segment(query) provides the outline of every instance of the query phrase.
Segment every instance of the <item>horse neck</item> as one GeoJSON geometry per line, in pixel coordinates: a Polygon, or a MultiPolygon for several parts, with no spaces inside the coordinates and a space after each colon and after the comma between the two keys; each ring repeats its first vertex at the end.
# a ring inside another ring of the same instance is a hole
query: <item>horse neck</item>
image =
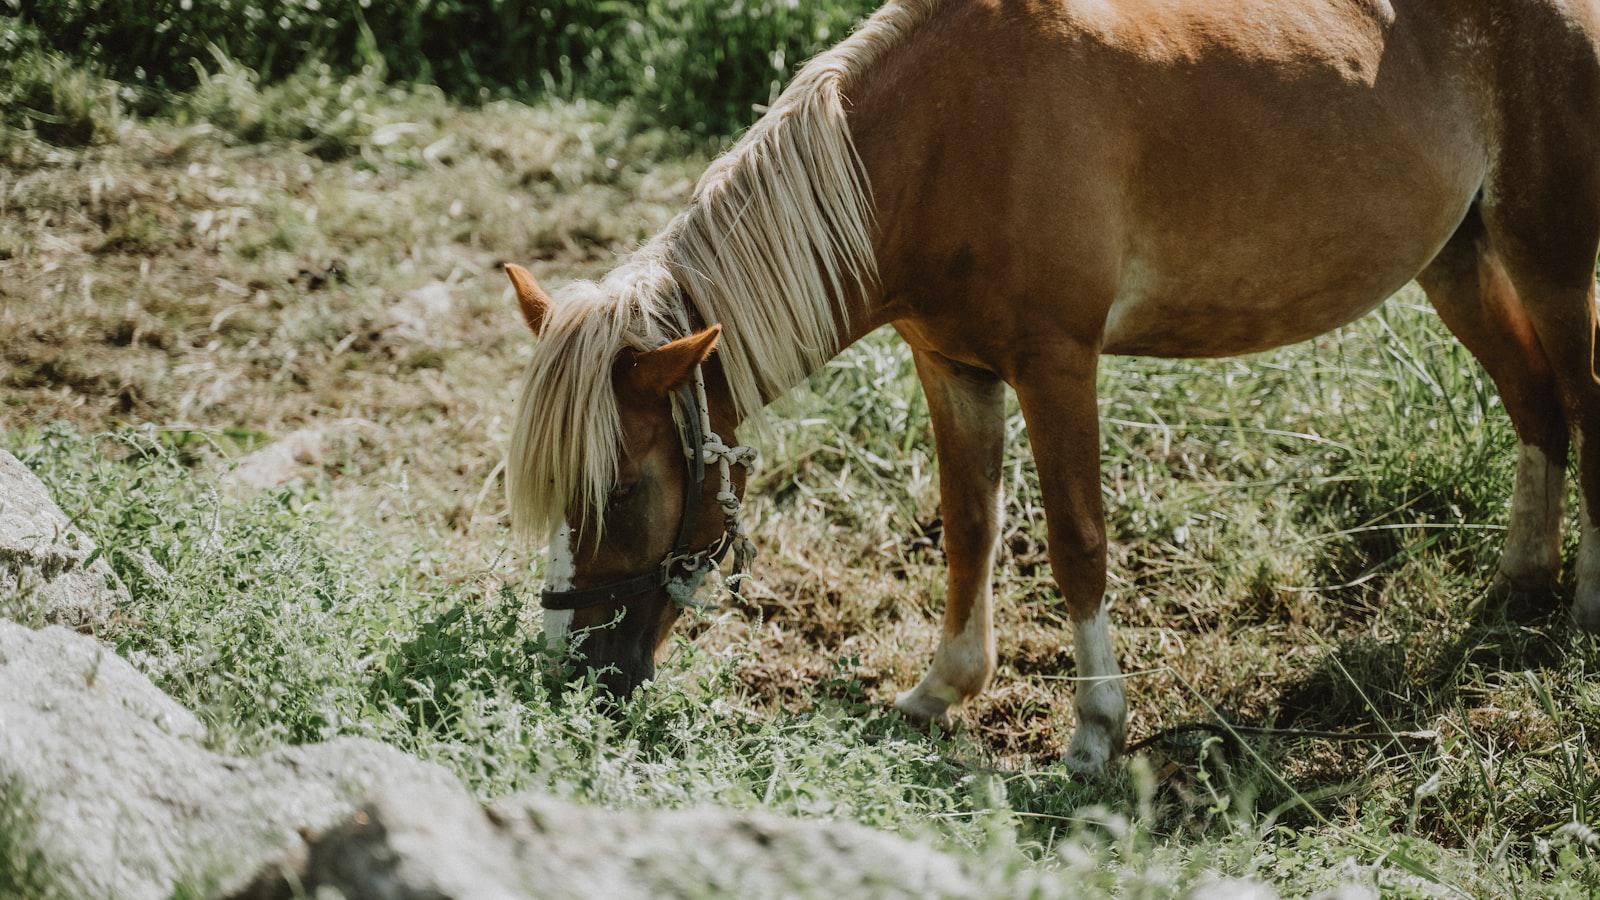
{"type": "Polygon", "coordinates": [[[746,340],[724,358],[747,407],[767,405],[862,337],[897,317],[886,304],[871,260],[881,245],[882,221],[874,223],[870,208],[879,182],[895,175],[895,155],[876,152],[894,139],[893,95],[873,86],[890,57],[917,39],[919,27],[938,5],[934,0],[890,0],[856,34],[806,68],[767,119],[753,127],[729,155],[713,164],[702,184],[708,198],[687,211],[670,234],[677,275],[694,308],[724,324],[732,341],[739,341],[742,320],[746,340]],[[743,221],[761,223],[753,233],[728,235],[726,209],[746,209],[748,198],[801,198],[756,212],[743,221]],[[809,246],[812,255],[766,271],[764,249],[809,246]],[[856,90],[877,95],[873,111],[854,106],[856,90]],[[792,304],[789,312],[757,308],[775,295],[792,304]],[[836,181],[859,162],[865,183],[836,181]],[[810,264],[828,267],[838,278],[802,270],[810,264]],[[716,279],[717,264],[730,261],[739,267],[716,279]],[[819,236],[818,222],[827,222],[832,236],[819,236]],[[810,215],[799,212],[808,201],[819,205],[810,215]],[[803,170],[805,177],[773,185],[803,170]],[[775,235],[758,231],[779,222],[775,235]],[[776,159],[790,162],[780,171],[770,161],[776,159]],[[831,330],[821,324],[829,314],[834,319],[831,330]],[[768,183],[758,190],[750,186],[762,178],[768,183]],[[874,147],[871,157],[856,151],[874,147]]]}
{"type": "MultiPolygon", "coordinates": [[[[813,375],[869,334],[892,321],[892,314],[880,302],[881,292],[874,283],[864,291],[852,290],[834,298],[835,311],[839,340],[826,359],[821,360],[806,376],[813,375]]],[[[718,354],[713,354],[704,370],[709,398],[713,408],[732,410],[731,392],[725,371],[718,359],[718,354]]],[[[800,385],[796,385],[785,391],[773,394],[765,390],[761,391],[763,407],[768,406],[800,385]]],[[[742,423],[742,418],[730,413],[729,424],[735,427],[742,423]]]]}

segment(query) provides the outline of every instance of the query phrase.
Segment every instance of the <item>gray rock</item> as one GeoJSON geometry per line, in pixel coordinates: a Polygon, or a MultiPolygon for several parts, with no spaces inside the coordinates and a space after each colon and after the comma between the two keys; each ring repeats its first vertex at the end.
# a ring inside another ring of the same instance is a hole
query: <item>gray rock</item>
{"type": "Polygon", "coordinates": [[[360,799],[375,791],[457,784],[451,775],[379,743],[356,739],[282,749],[257,758],[229,757],[205,748],[203,725],[119,656],[87,637],[54,627],[36,631],[0,620],[0,786],[22,795],[31,809],[30,840],[71,897],[167,898],[179,883],[201,888],[242,882],[269,860],[297,850],[300,829],[325,827],[348,815],[360,799]]]}
{"type": "Polygon", "coordinates": [[[56,626],[37,631],[0,620],[0,786],[21,793],[32,811],[27,835],[70,896],[167,897],[180,884],[206,892],[244,884],[240,898],[293,897],[327,888],[351,898],[422,898],[736,896],[973,896],[978,892],[958,861],[930,848],[848,823],[789,820],[767,814],[729,811],[609,812],[530,795],[482,806],[449,774],[379,743],[356,739],[283,749],[255,758],[229,757],[207,749],[202,724],[118,655],[87,637],[56,626]]]}
{"type": "Polygon", "coordinates": [[[94,542],[67,519],[38,478],[10,453],[0,449],[0,604],[0,608],[16,618],[91,630],[128,601],[127,591],[105,560],[96,556],[94,542]]]}
{"type": "Polygon", "coordinates": [[[235,493],[253,493],[289,484],[304,478],[310,467],[320,464],[327,449],[332,429],[328,426],[308,426],[290,433],[263,448],[246,455],[220,477],[222,485],[235,493]]]}
{"type": "Polygon", "coordinates": [[[618,812],[582,807],[546,797],[526,796],[501,800],[484,809],[460,788],[396,791],[377,796],[341,824],[307,839],[308,851],[271,864],[254,883],[234,895],[235,900],[277,900],[326,893],[355,900],[470,900],[524,897],[572,898],[735,897],[972,897],[981,892],[957,859],[925,846],[845,822],[793,820],[763,813],[714,810],[618,812]]]}
{"type": "Polygon", "coordinates": [[[266,490],[303,482],[314,477],[327,458],[351,446],[359,430],[375,428],[374,424],[366,419],[346,418],[313,423],[289,432],[271,443],[227,464],[218,475],[218,483],[228,495],[238,498],[246,498],[266,490]]]}

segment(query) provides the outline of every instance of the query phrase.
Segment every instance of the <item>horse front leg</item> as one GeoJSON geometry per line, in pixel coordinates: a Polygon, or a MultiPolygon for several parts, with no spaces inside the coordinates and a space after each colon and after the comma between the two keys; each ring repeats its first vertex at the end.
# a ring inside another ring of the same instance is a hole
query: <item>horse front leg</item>
{"type": "Polygon", "coordinates": [[[1096,376],[1098,353],[1091,347],[1073,347],[1067,352],[1029,365],[1012,377],[1027,424],[1039,474],[1048,527],[1049,555],[1055,580],[1066,601],[1074,630],[1077,685],[1075,701],[1076,727],[1064,761],[1078,771],[1100,771],[1123,746],[1126,718],[1124,688],[1103,602],[1106,579],[1106,535],[1101,495],[1096,376]]]}
{"type": "Polygon", "coordinates": [[[899,695],[894,704],[903,714],[921,721],[945,721],[948,709],[983,690],[994,672],[996,656],[992,619],[992,575],[1003,505],[1001,479],[1004,438],[1004,385],[996,376],[954,363],[932,352],[914,351],[916,366],[928,401],[939,464],[944,546],[947,558],[947,592],[941,640],[927,674],[915,688],[899,695]]]}

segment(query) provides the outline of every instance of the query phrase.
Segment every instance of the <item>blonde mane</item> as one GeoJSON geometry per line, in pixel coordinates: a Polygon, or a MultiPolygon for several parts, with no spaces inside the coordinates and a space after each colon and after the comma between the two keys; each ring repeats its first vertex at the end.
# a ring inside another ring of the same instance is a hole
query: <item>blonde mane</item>
{"type": "Polygon", "coordinates": [[[600,281],[566,285],[554,298],[521,390],[507,463],[507,486],[514,528],[537,539],[547,539],[575,506],[583,520],[596,523],[616,475],[621,439],[617,400],[610,379],[612,362],[624,347],[647,349],[688,333],[691,319],[725,326],[718,352],[740,418],[752,415],[769,400],[799,383],[838,352],[844,311],[835,300],[875,279],[870,188],[847,125],[845,90],[930,15],[939,0],[890,0],[843,42],[807,63],[767,113],[701,177],[687,210],[600,281]]]}

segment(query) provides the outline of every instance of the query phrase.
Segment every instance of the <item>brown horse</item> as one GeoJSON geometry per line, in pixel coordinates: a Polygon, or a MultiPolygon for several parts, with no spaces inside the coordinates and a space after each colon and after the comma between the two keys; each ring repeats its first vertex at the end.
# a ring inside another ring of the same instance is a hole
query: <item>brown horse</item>
{"type": "Polygon", "coordinates": [[[1102,600],[1106,569],[1095,389],[1099,355],[1228,356],[1304,340],[1356,319],[1414,278],[1497,384],[1522,446],[1499,584],[1512,589],[1548,589],[1556,580],[1569,429],[1578,431],[1583,529],[1573,613],[1584,629],[1600,629],[1600,389],[1595,373],[1594,277],[1600,227],[1600,7],[1586,0],[891,0],[846,41],[807,65],[775,106],[704,176],[687,210],[601,283],[571,285],[552,301],[522,269],[510,269],[526,321],[540,339],[525,382],[507,471],[516,524],[553,540],[546,632],[583,631],[579,649],[622,690],[644,679],[689,590],[742,536],[729,519],[744,484],[738,468],[708,477],[706,463],[736,461],[727,446],[740,422],[873,328],[892,324],[911,346],[935,428],[949,570],[943,637],[925,679],[895,702],[908,715],[932,719],[984,687],[995,668],[990,585],[1000,519],[1004,385],[1014,388],[1030,431],[1047,512],[1052,569],[1073,618],[1080,689],[1069,764],[1097,769],[1122,746],[1126,703],[1102,600]]]}

